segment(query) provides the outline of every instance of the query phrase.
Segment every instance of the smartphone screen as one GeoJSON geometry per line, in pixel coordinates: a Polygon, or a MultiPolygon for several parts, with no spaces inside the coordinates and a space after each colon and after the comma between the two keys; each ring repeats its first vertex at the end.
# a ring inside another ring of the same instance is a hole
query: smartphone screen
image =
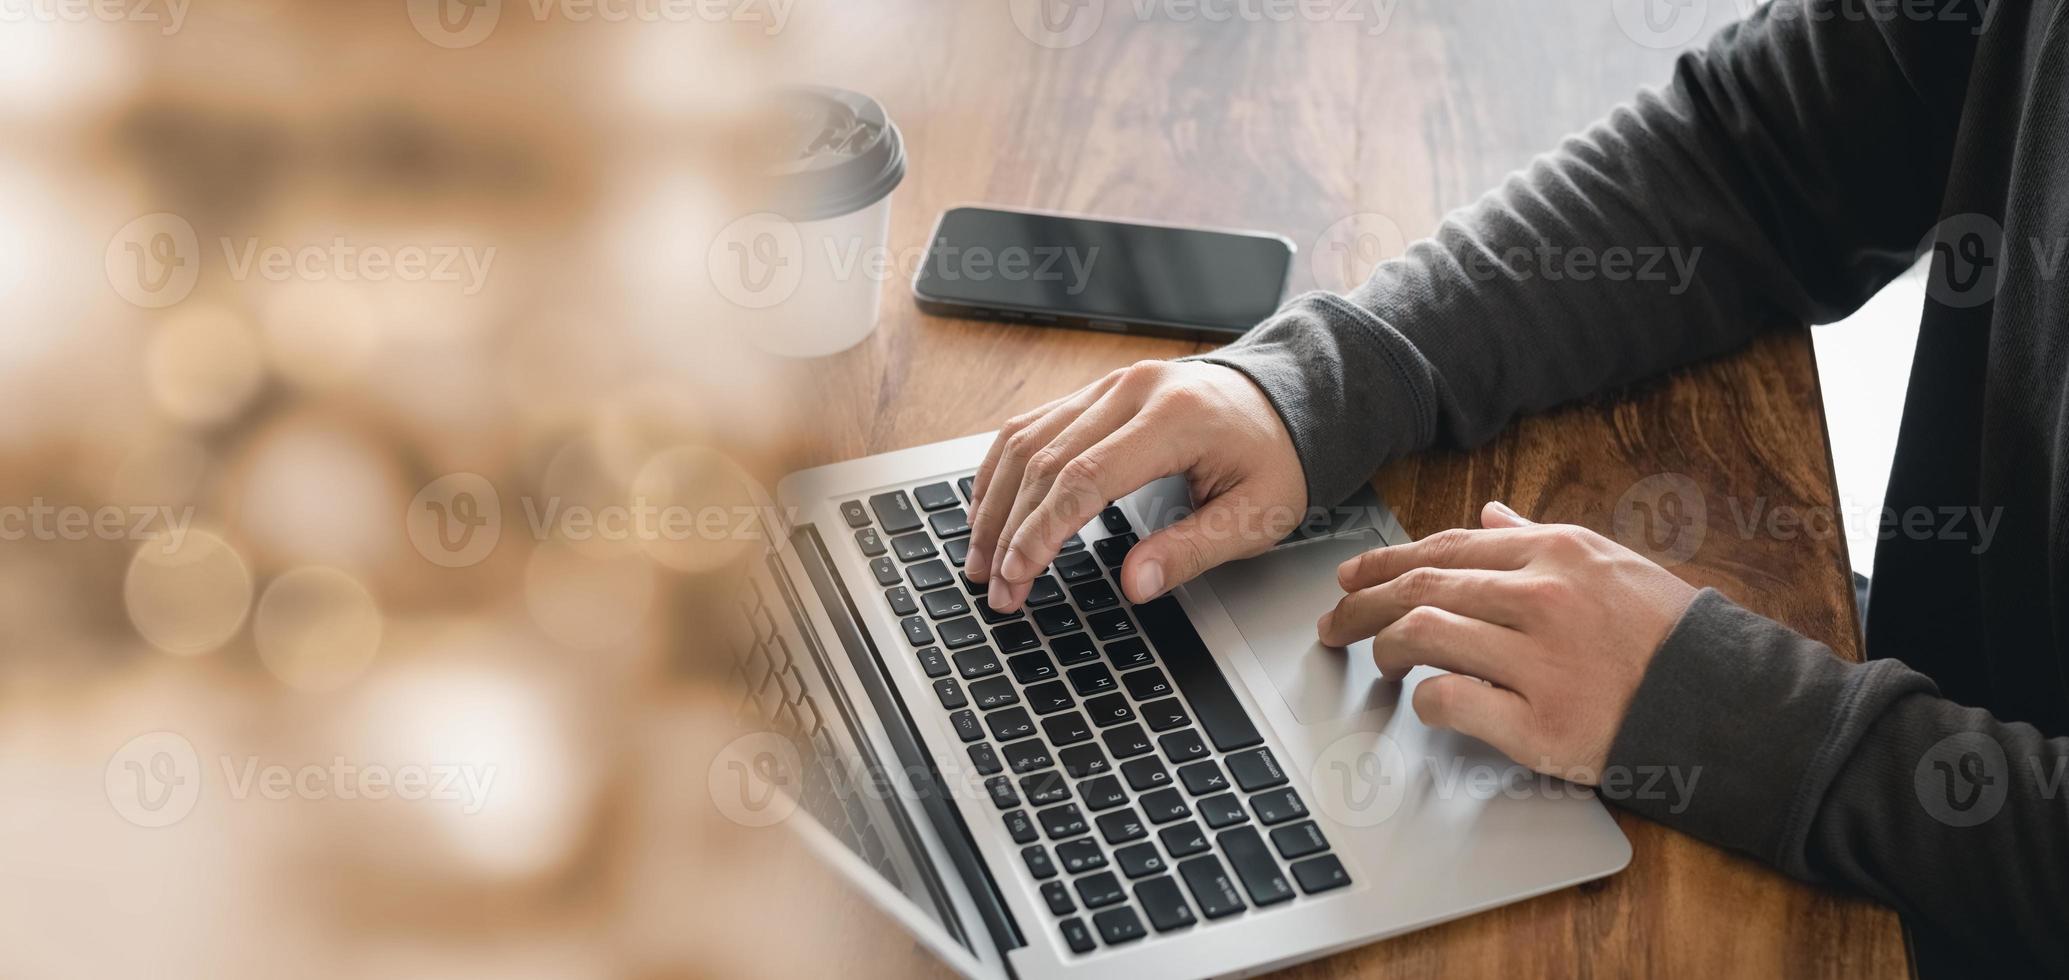
{"type": "Polygon", "coordinates": [[[944,212],[915,278],[914,290],[921,309],[942,314],[1229,341],[1269,316],[1280,304],[1293,252],[1288,240],[1268,234],[1174,228],[1086,218],[978,208],[957,208],[944,212]]]}

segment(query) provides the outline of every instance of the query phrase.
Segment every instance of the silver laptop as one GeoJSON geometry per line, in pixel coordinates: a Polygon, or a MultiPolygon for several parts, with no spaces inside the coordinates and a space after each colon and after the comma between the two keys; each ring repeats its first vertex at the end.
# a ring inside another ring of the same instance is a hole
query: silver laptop
{"type": "Polygon", "coordinates": [[[764,529],[771,544],[741,585],[732,645],[743,705],[797,750],[780,768],[757,770],[793,801],[787,822],[854,884],[959,973],[973,977],[1194,977],[1250,975],[1614,873],[1629,863],[1629,843],[1594,796],[1520,768],[1478,742],[1422,726],[1408,699],[1425,670],[1396,681],[1379,677],[1364,644],[1345,651],[1319,645],[1313,624],[1336,601],[1335,566],[1349,555],[1407,538],[1376,497],[1335,510],[1263,556],[1223,567],[1147,605],[1121,598],[1117,570],[1130,545],[1186,512],[1183,482],[1165,479],[1108,507],[1038,578],[1022,612],[994,615],[963,574],[970,476],[992,438],[987,434],[802,471],[782,480],[764,529]]]}

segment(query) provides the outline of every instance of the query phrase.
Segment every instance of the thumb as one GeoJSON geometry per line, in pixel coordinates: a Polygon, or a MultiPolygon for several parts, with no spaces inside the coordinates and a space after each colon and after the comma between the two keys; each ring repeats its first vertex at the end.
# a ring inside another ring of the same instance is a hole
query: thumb
{"type": "Polygon", "coordinates": [[[1244,519],[1246,513],[1263,514],[1265,509],[1245,502],[1234,490],[1209,501],[1184,518],[1142,540],[1130,550],[1124,562],[1121,577],[1125,593],[1132,602],[1140,603],[1149,601],[1227,561],[1263,553],[1291,529],[1274,530],[1264,518],[1244,519]]]}
{"type": "Polygon", "coordinates": [[[1500,501],[1490,501],[1483,508],[1481,518],[1482,528],[1501,528],[1530,526],[1534,523],[1519,514],[1500,501]]]}

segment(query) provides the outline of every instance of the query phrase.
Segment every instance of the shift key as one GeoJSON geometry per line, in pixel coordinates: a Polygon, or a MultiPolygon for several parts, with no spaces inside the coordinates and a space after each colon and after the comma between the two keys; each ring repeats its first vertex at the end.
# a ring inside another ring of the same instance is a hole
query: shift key
{"type": "Polygon", "coordinates": [[[1234,884],[1218,859],[1210,854],[1179,862],[1177,868],[1206,918],[1215,919],[1242,911],[1245,906],[1234,884]]]}

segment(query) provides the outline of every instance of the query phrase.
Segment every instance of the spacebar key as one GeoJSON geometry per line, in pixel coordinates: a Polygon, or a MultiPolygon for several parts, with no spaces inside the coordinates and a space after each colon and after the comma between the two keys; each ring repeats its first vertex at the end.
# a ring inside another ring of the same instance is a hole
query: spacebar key
{"type": "Polygon", "coordinates": [[[1162,655],[1165,665],[1217,749],[1226,752],[1261,744],[1263,740],[1242,704],[1237,700],[1219,667],[1176,600],[1168,595],[1134,608],[1145,632],[1162,655]]]}

